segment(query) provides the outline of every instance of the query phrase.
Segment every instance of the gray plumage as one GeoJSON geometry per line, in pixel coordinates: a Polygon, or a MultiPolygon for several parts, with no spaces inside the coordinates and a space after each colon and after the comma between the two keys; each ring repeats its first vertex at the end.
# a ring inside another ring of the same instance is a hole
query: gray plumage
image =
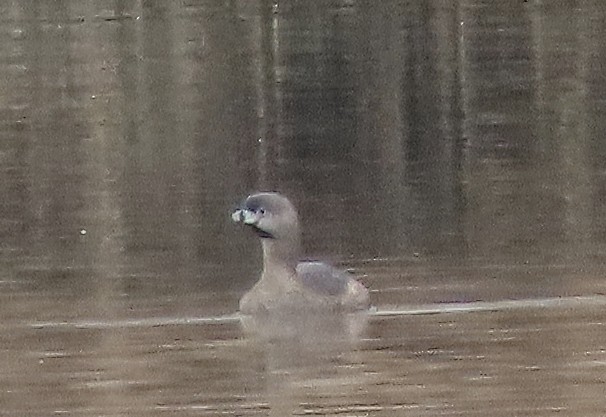
{"type": "Polygon", "coordinates": [[[237,210],[232,213],[232,219],[249,227],[261,238],[263,250],[263,271],[259,280],[251,290],[243,296],[240,302],[240,310],[244,313],[250,314],[262,311],[276,310],[282,307],[292,309],[325,309],[351,311],[369,308],[368,290],[347,273],[321,262],[299,262],[301,249],[298,215],[292,203],[285,197],[277,193],[264,192],[254,194],[248,197],[237,210]]]}
{"type": "Polygon", "coordinates": [[[352,278],[349,274],[324,263],[318,262],[300,262],[296,267],[297,276],[305,286],[318,293],[333,296],[343,295],[346,292],[348,283],[352,278]]]}

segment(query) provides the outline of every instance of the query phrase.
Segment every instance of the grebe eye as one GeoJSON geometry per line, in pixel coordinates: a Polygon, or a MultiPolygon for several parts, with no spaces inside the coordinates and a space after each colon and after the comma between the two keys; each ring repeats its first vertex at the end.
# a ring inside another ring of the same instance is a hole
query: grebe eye
{"type": "Polygon", "coordinates": [[[265,213],[265,209],[261,208],[259,208],[258,211],[261,215],[264,215],[265,213]]]}

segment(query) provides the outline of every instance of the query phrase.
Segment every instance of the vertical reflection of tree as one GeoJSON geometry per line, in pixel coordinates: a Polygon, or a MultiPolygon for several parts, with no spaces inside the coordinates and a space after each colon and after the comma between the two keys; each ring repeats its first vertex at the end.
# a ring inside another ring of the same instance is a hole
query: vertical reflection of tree
{"type": "Polygon", "coordinates": [[[547,155],[545,175],[548,191],[558,196],[561,211],[550,211],[561,230],[561,239],[553,239],[549,248],[552,252],[545,254],[546,260],[554,263],[579,264],[584,265],[598,248],[593,233],[599,221],[595,217],[594,206],[598,183],[592,173],[596,149],[595,144],[603,142],[592,128],[595,122],[591,97],[593,60],[601,45],[598,21],[592,18],[593,11],[591,7],[581,8],[570,16],[569,12],[558,12],[547,4],[542,8],[536,8],[532,15],[534,52],[536,57],[535,78],[537,82],[535,100],[542,117],[537,120],[537,131],[545,144],[544,148],[547,155]],[[551,10],[551,18],[545,19],[545,9],[551,10]]]}
{"type": "Polygon", "coordinates": [[[278,4],[273,1],[258,1],[258,23],[252,28],[255,41],[253,47],[254,85],[256,98],[257,132],[255,139],[257,143],[256,151],[258,175],[256,189],[271,189],[272,185],[269,177],[270,163],[276,156],[270,153],[276,149],[273,145],[277,137],[276,129],[278,124],[277,120],[279,107],[279,63],[280,44],[279,40],[280,20],[278,4]]]}
{"type": "Polygon", "coordinates": [[[461,15],[462,30],[461,81],[465,116],[463,134],[467,142],[467,149],[464,176],[469,204],[466,211],[465,233],[474,246],[469,250],[472,257],[489,259],[491,263],[535,257],[538,238],[545,232],[541,228],[542,206],[550,203],[542,192],[542,183],[538,175],[530,174],[535,166],[540,166],[541,141],[535,138],[532,129],[533,111],[532,104],[532,54],[528,40],[530,36],[528,7],[510,7],[504,3],[499,3],[496,9],[474,7],[473,2],[464,2],[461,15]]]}
{"type": "Polygon", "coordinates": [[[30,216],[31,240],[34,244],[26,250],[35,262],[41,262],[41,269],[47,273],[40,285],[60,288],[66,285],[70,277],[69,269],[81,261],[87,264],[87,253],[81,259],[74,255],[78,242],[71,233],[69,225],[73,225],[73,214],[79,212],[84,196],[85,185],[77,170],[83,159],[82,138],[89,134],[85,123],[77,122],[82,106],[73,106],[80,94],[75,77],[73,52],[70,48],[72,40],[71,28],[62,26],[67,14],[66,6],[62,3],[50,8],[40,4],[33,4],[23,12],[30,17],[31,27],[26,28],[31,35],[27,40],[31,45],[24,61],[31,79],[31,95],[28,100],[33,130],[23,148],[27,149],[25,177],[28,191],[25,215],[30,216]],[[45,21],[53,23],[38,24],[45,21]]]}
{"type": "Polygon", "coordinates": [[[401,201],[409,201],[407,184],[402,180],[405,163],[405,142],[409,136],[407,108],[405,96],[408,89],[403,75],[412,67],[409,59],[411,55],[410,34],[407,28],[414,12],[412,3],[407,5],[393,5],[379,7],[373,2],[361,4],[358,14],[354,40],[360,53],[355,63],[359,67],[357,83],[357,108],[356,164],[353,168],[355,186],[361,195],[357,202],[362,212],[371,213],[373,218],[369,221],[354,225],[358,228],[371,228],[362,234],[354,228],[348,239],[357,242],[354,253],[361,250],[366,256],[400,256],[400,250],[407,242],[408,233],[403,233],[409,208],[401,205],[401,201]]]}
{"type": "MultiPolygon", "coordinates": [[[[88,82],[98,97],[88,111],[88,119],[94,121],[91,125],[91,140],[87,147],[86,177],[89,182],[88,188],[96,192],[87,199],[87,210],[94,225],[87,236],[94,243],[91,249],[94,257],[93,279],[96,287],[90,308],[92,316],[111,322],[124,317],[126,300],[123,296],[129,285],[124,249],[127,245],[129,204],[125,200],[124,188],[129,189],[122,180],[125,176],[132,136],[132,122],[136,107],[132,105],[134,86],[138,86],[138,80],[131,78],[125,81],[133,62],[128,60],[134,50],[125,50],[124,41],[132,47],[138,25],[126,24],[115,25],[101,21],[95,31],[85,31],[79,40],[85,47],[86,60],[92,68],[88,82]],[[116,85],[128,88],[116,89],[116,85]]],[[[87,397],[91,409],[117,409],[137,406],[137,401],[125,387],[128,381],[137,380],[143,377],[141,368],[132,359],[132,353],[128,347],[131,341],[130,334],[126,329],[111,327],[99,334],[99,339],[94,348],[95,353],[92,367],[104,370],[99,374],[100,384],[93,387],[97,394],[87,397]]],[[[104,12],[119,17],[142,13],[116,1],[114,7],[104,12]]],[[[92,3],[88,12],[91,17],[100,12],[92,3]]]]}
{"type": "Polygon", "coordinates": [[[410,65],[406,74],[405,94],[407,107],[409,137],[406,143],[406,180],[410,185],[413,198],[419,205],[417,212],[419,229],[413,228],[411,235],[427,250],[448,255],[465,255],[465,243],[460,232],[461,218],[460,170],[463,144],[460,132],[460,91],[458,74],[459,64],[459,22],[458,3],[419,2],[415,11],[415,18],[411,22],[411,44],[410,65]]]}
{"type": "MultiPolygon", "coordinates": [[[[361,34],[357,37],[371,58],[360,62],[363,76],[359,81],[358,148],[360,160],[377,161],[365,169],[379,172],[373,175],[364,170],[360,179],[367,195],[381,197],[365,199],[372,206],[366,210],[377,215],[371,224],[381,227],[380,238],[373,244],[385,255],[404,256],[411,251],[410,245],[429,251],[438,251],[449,248],[456,252],[466,247],[461,240],[461,209],[460,170],[462,154],[459,74],[458,69],[458,4],[452,3],[417,2],[404,5],[394,4],[378,9],[374,3],[360,13],[361,34]]],[[[363,236],[367,243],[369,236],[377,233],[368,233],[363,236]]]]}

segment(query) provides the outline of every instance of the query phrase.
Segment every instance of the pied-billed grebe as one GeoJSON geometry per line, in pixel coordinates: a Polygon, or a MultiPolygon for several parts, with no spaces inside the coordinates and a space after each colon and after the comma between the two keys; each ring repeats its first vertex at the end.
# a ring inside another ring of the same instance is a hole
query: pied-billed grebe
{"type": "Polygon", "coordinates": [[[362,310],[369,308],[369,297],[367,289],[347,273],[320,262],[299,262],[301,249],[301,238],[297,211],[291,202],[281,194],[272,192],[261,192],[249,196],[232,214],[232,219],[249,227],[261,238],[263,253],[263,269],[260,280],[256,284],[240,301],[240,311],[246,315],[264,311],[277,310],[281,308],[328,309],[344,311],[362,310]]]}

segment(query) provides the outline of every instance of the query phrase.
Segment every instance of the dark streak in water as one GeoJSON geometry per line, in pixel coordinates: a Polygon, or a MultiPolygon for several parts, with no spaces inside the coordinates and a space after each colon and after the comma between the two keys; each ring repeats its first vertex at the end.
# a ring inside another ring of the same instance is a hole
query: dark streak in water
{"type": "Polygon", "coordinates": [[[92,329],[147,327],[173,326],[194,325],[206,325],[236,323],[240,321],[240,314],[233,314],[224,316],[210,317],[156,317],[139,319],[109,320],[87,320],[67,322],[49,322],[33,323],[29,325],[35,329],[64,327],[67,328],[92,329]]]}
{"type": "Polygon", "coordinates": [[[589,296],[581,296],[559,297],[532,299],[508,300],[495,301],[491,302],[487,301],[480,301],[465,303],[455,303],[431,304],[421,305],[415,308],[410,307],[402,309],[395,307],[391,309],[383,309],[375,311],[373,316],[426,315],[433,314],[464,313],[498,311],[517,309],[558,308],[565,308],[587,306],[606,305],[606,296],[600,295],[593,295],[589,296]]]}
{"type": "MultiPolygon", "coordinates": [[[[601,305],[606,306],[606,295],[591,295],[589,296],[577,296],[514,300],[488,301],[481,301],[466,303],[451,303],[429,304],[414,306],[406,306],[378,309],[373,309],[369,312],[371,317],[386,317],[420,315],[427,315],[500,311],[518,309],[557,308],[566,308],[601,305]]],[[[170,326],[208,325],[239,323],[242,317],[238,312],[229,315],[210,317],[158,317],[139,319],[113,320],[89,320],[66,322],[50,322],[32,323],[28,326],[38,329],[49,328],[106,329],[115,328],[151,327],[170,326]]]]}

